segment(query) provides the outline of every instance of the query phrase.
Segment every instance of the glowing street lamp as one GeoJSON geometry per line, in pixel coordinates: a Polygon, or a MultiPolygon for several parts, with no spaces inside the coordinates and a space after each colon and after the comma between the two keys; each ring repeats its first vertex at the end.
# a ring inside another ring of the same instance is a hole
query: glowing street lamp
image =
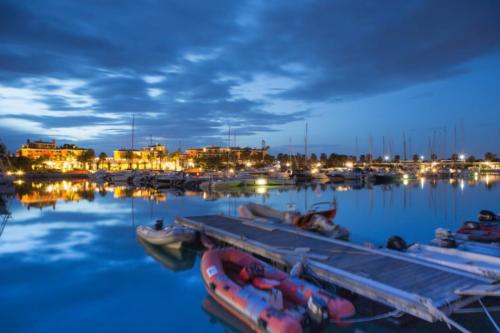
{"type": "Polygon", "coordinates": [[[465,155],[464,154],[460,154],[459,157],[460,160],[463,161],[465,160],[465,155]]]}
{"type": "Polygon", "coordinates": [[[424,155],[421,155],[420,158],[421,161],[424,161],[424,157],[425,159],[424,155]]]}
{"type": "Polygon", "coordinates": [[[389,157],[387,154],[385,157],[384,155],[384,160],[387,161],[389,161],[389,157]]]}

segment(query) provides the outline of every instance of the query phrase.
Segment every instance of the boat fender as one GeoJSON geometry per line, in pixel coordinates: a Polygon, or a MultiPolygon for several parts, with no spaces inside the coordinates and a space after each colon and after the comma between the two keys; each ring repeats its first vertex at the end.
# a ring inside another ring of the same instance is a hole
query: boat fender
{"type": "Polygon", "coordinates": [[[201,243],[206,249],[211,250],[215,248],[215,245],[213,241],[204,233],[200,233],[199,240],[200,238],[201,243]]]}
{"type": "Polygon", "coordinates": [[[304,270],[304,267],[302,261],[298,261],[298,262],[294,264],[290,272],[290,276],[299,277],[301,276],[304,270]]]}
{"type": "Polygon", "coordinates": [[[309,298],[307,304],[307,313],[312,323],[316,326],[322,327],[329,322],[329,312],[328,307],[326,301],[322,298],[314,295],[309,298]]]}
{"type": "Polygon", "coordinates": [[[472,221],[466,221],[465,223],[464,221],[463,227],[467,229],[476,230],[480,229],[480,224],[478,222],[472,221]]]}
{"type": "Polygon", "coordinates": [[[481,221],[493,221],[497,219],[497,215],[493,212],[488,210],[481,210],[478,215],[478,219],[481,221]]]}
{"type": "Polygon", "coordinates": [[[388,239],[386,246],[389,249],[394,250],[402,252],[405,252],[408,247],[407,244],[403,238],[399,236],[395,235],[388,239]]]}

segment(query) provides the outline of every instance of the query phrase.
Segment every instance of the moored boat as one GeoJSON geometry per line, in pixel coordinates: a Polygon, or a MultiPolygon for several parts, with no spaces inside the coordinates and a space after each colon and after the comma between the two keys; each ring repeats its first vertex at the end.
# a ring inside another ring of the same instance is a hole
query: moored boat
{"type": "Polygon", "coordinates": [[[492,243],[500,243],[500,223],[497,221],[481,221],[477,222],[473,221],[466,221],[456,232],[456,238],[462,238],[468,240],[477,242],[492,243]]]}
{"type": "Polygon", "coordinates": [[[329,322],[338,322],[355,314],[354,306],[347,300],[330,295],[325,291],[299,278],[290,276],[284,272],[276,269],[268,264],[234,248],[225,248],[204,252],[201,263],[201,272],[204,283],[210,295],[221,305],[256,331],[292,333],[300,332],[311,323],[321,326],[329,322]]]}
{"type": "Polygon", "coordinates": [[[405,252],[410,256],[427,261],[428,261],[480,275],[496,280],[500,280],[500,258],[494,256],[469,252],[453,248],[444,248],[420,244],[412,244],[405,252]]]}
{"type": "Polygon", "coordinates": [[[314,231],[327,236],[339,239],[347,240],[349,237],[349,231],[345,228],[332,222],[336,215],[337,209],[335,202],[327,209],[323,210],[319,210],[317,204],[312,206],[312,210],[304,214],[294,211],[281,211],[268,206],[252,203],[247,203],[239,207],[238,210],[240,216],[248,219],[255,220],[293,225],[302,229],[310,231],[314,231]]]}
{"type": "Polygon", "coordinates": [[[459,250],[469,252],[487,255],[496,257],[500,257],[500,243],[491,243],[491,244],[472,241],[463,238],[459,236],[458,239],[449,229],[441,228],[437,228],[435,231],[435,237],[430,243],[431,245],[444,248],[455,248],[459,250]]]}
{"type": "Polygon", "coordinates": [[[154,228],[148,227],[150,226],[141,225],[136,228],[136,233],[138,237],[147,242],[154,245],[161,245],[170,247],[175,248],[180,248],[182,245],[182,243],[188,243],[193,242],[196,238],[196,231],[177,225],[173,224],[163,227],[163,223],[160,219],[156,223],[154,228]]]}

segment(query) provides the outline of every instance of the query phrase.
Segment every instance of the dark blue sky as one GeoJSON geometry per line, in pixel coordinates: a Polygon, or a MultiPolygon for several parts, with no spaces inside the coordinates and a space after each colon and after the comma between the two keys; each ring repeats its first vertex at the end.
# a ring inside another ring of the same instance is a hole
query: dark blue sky
{"type": "Polygon", "coordinates": [[[382,154],[382,140],[386,142],[386,153],[402,153],[403,132],[413,152],[427,155],[429,144],[436,152],[450,154],[455,148],[468,154],[481,155],[488,150],[500,153],[500,0],[462,1],[185,1],[10,1],[0,0],[0,139],[13,150],[28,138],[56,139],[60,142],[73,141],[98,151],[130,146],[131,115],[135,114],[137,146],[149,142],[150,136],[172,148],[227,143],[227,125],[235,129],[237,144],[258,146],[263,138],[277,150],[302,149],[305,121],[309,123],[311,149],[349,153],[366,152],[372,147],[374,154],[382,154]]]}

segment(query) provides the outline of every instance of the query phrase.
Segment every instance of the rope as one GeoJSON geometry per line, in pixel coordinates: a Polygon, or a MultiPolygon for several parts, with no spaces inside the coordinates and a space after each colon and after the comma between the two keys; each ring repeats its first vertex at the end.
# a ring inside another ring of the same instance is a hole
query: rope
{"type": "Polygon", "coordinates": [[[400,311],[398,310],[394,310],[389,312],[381,314],[368,317],[363,317],[350,319],[348,320],[334,321],[335,323],[340,324],[353,324],[362,323],[379,320],[384,319],[391,317],[399,317],[404,314],[400,311]]]}
{"type": "MultiPolygon", "coordinates": [[[[455,313],[460,314],[466,314],[475,313],[484,312],[484,310],[483,308],[479,308],[475,307],[477,308],[465,308],[456,310],[455,313]]],[[[500,306],[494,306],[487,308],[488,312],[499,312],[500,310],[500,306]]]]}
{"type": "Polygon", "coordinates": [[[492,324],[495,328],[497,333],[499,333],[500,332],[500,328],[492,317],[490,313],[488,312],[487,308],[486,308],[480,298],[478,301],[481,306],[492,324]]]}

